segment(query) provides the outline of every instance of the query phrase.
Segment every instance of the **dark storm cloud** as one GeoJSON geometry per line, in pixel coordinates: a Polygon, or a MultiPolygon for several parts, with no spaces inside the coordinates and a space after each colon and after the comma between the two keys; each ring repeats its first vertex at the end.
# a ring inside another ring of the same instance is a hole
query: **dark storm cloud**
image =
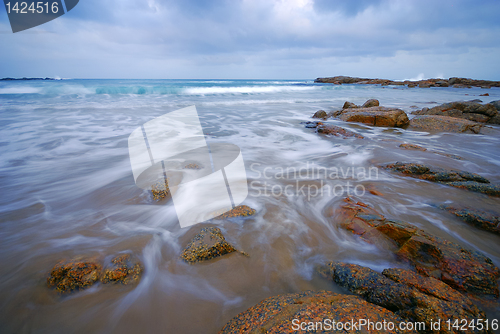
{"type": "MultiPolygon", "coordinates": [[[[278,0],[203,1],[141,0],[83,0],[72,11],[59,19],[28,32],[14,35],[2,34],[0,42],[8,47],[0,51],[0,60],[11,64],[10,68],[29,60],[33,53],[40,55],[38,61],[46,69],[72,73],[65,76],[85,76],[128,77],[174,76],[182,77],[211,76],[214,71],[222,74],[217,77],[238,77],[244,73],[254,73],[255,77],[279,76],[314,77],[321,68],[326,72],[342,69],[360,71],[373,70],[375,64],[387,66],[378,76],[408,76],[426,72],[431,75],[469,68],[465,73],[474,73],[470,67],[474,58],[478,77],[488,70],[500,77],[498,66],[487,63],[499,55],[500,29],[500,1],[412,1],[382,0],[378,1],[278,0]],[[63,55],[66,60],[62,65],[50,60],[55,55],[63,55]],[[93,70],[80,71],[74,66],[77,62],[85,64],[93,70]],[[31,33],[36,30],[53,32],[50,38],[31,33]],[[406,67],[408,74],[399,73],[406,67]],[[135,65],[123,67],[125,63],[135,65]],[[418,65],[418,69],[409,69],[418,65]]],[[[0,18],[1,30],[7,30],[6,16],[0,18]]],[[[31,69],[37,69],[37,64],[31,64],[31,69]]]]}

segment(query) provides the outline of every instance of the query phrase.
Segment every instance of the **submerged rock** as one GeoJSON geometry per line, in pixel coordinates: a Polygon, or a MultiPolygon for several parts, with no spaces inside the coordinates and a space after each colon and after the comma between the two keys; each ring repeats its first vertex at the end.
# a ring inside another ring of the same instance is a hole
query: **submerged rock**
{"type": "Polygon", "coordinates": [[[481,129],[484,125],[480,123],[461,118],[445,116],[424,115],[416,116],[409,121],[409,125],[408,129],[420,131],[439,132],[469,133],[473,133],[476,134],[480,133],[481,129]]]}
{"type": "Polygon", "coordinates": [[[50,276],[47,280],[48,287],[55,287],[56,290],[60,292],[68,292],[88,288],[99,280],[101,273],[102,266],[93,259],[84,260],[82,259],[75,259],[67,261],[62,261],[55,265],[51,272],[50,276]]]}
{"type": "Polygon", "coordinates": [[[440,208],[446,210],[460,218],[467,223],[478,228],[498,234],[500,234],[500,215],[490,213],[476,210],[468,208],[459,208],[451,206],[441,205],[440,208]]]}
{"type": "Polygon", "coordinates": [[[256,210],[246,205],[241,205],[235,207],[231,210],[224,213],[214,218],[218,220],[222,219],[238,217],[244,217],[256,214],[256,210]]]}
{"type": "MultiPolygon", "coordinates": [[[[219,334],[254,333],[274,333],[278,334],[303,332],[320,333],[333,331],[346,333],[351,332],[375,333],[390,332],[386,330],[378,330],[369,328],[365,325],[357,330],[350,327],[353,321],[357,322],[359,318],[374,323],[393,322],[396,328],[390,333],[402,333],[397,326],[404,320],[387,309],[367,302],[356,296],[339,294],[328,291],[306,291],[298,293],[294,293],[270,297],[234,317],[222,328],[219,334]],[[324,327],[326,318],[336,323],[349,324],[349,328],[336,330],[337,326],[333,328],[324,327]],[[303,330],[298,331],[299,327],[293,327],[294,323],[299,325],[304,322],[303,330]]],[[[414,333],[417,331],[405,331],[405,333],[414,333]]]]}
{"type": "Polygon", "coordinates": [[[139,262],[134,263],[132,262],[129,254],[124,254],[114,258],[111,265],[106,268],[101,279],[101,283],[119,283],[127,285],[127,284],[136,283],[139,279],[143,269],[139,262]]]}
{"type": "Polygon", "coordinates": [[[363,139],[364,137],[354,132],[338,126],[330,125],[321,125],[317,127],[317,132],[320,133],[327,135],[332,135],[339,136],[345,138],[354,137],[359,139],[363,139]]]}
{"type": "MultiPolygon", "coordinates": [[[[370,302],[389,309],[406,320],[424,322],[428,331],[431,327],[431,323],[437,319],[465,319],[469,321],[480,318],[485,320],[485,314],[476,307],[468,298],[444,283],[431,277],[425,277],[407,269],[385,269],[381,274],[369,268],[353,264],[333,262],[317,269],[322,275],[334,281],[339,285],[360,296],[370,302]]],[[[442,333],[454,333],[443,328],[442,333]]],[[[481,331],[482,334],[489,331],[481,331]]]]}
{"type": "Polygon", "coordinates": [[[399,145],[399,147],[406,149],[413,150],[427,151],[427,149],[421,146],[415,144],[410,144],[404,143],[399,145]]]}
{"type": "Polygon", "coordinates": [[[151,187],[151,192],[153,196],[153,200],[158,201],[159,201],[169,196],[170,196],[170,192],[167,180],[163,180],[159,181],[151,187]]]}
{"type": "Polygon", "coordinates": [[[361,202],[356,203],[347,197],[337,216],[341,227],[359,236],[366,241],[383,247],[392,251],[401,259],[409,263],[422,275],[436,278],[458,290],[479,295],[499,296],[498,283],[500,272],[490,259],[476,251],[467,249],[455,243],[434,236],[410,224],[394,220],[389,220],[367,205],[361,202]]]}
{"type": "MultiPolygon", "coordinates": [[[[211,259],[237,251],[234,247],[227,242],[222,234],[220,229],[216,227],[209,227],[205,228],[202,228],[200,233],[194,237],[181,254],[181,258],[190,264],[211,259]]],[[[246,255],[243,251],[242,254],[246,255]]]]}
{"type": "Polygon", "coordinates": [[[388,169],[395,172],[399,172],[405,175],[421,179],[444,184],[459,188],[465,189],[493,196],[500,196],[500,187],[496,185],[490,184],[489,180],[477,174],[464,171],[446,170],[441,168],[437,168],[420,164],[397,162],[396,163],[387,165],[382,168],[388,169]]]}
{"type": "Polygon", "coordinates": [[[405,112],[399,109],[376,106],[377,107],[359,108],[352,108],[344,109],[340,115],[341,120],[349,122],[358,122],[374,126],[397,127],[404,127],[408,125],[409,121],[408,117],[405,112]]]}

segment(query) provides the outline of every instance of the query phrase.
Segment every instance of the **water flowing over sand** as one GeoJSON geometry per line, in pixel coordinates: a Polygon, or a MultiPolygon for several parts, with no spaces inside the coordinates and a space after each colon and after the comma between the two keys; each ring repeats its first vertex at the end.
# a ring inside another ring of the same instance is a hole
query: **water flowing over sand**
{"type": "MultiPolygon", "coordinates": [[[[215,333],[235,315],[267,297],[282,293],[324,289],[345,293],[342,289],[318,277],[314,271],[316,265],[332,260],[362,264],[376,270],[403,266],[391,252],[364,242],[339,228],[331,214],[348,194],[357,195],[387,217],[406,221],[444,238],[482,252],[500,266],[500,237],[470,226],[436,206],[448,204],[500,211],[500,199],[421,180],[399,176],[377,167],[390,162],[405,161],[477,173],[500,185],[500,137],[497,132],[485,135],[418,132],[392,128],[377,128],[334,120],[328,121],[364,135],[365,139],[345,139],[320,135],[302,125],[319,109],[328,111],[341,108],[345,101],[361,104],[371,98],[377,98],[383,106],[400,108],[407,112],[452,101],[480,98],[484,103],[500,99],[500,88],[488,89],[489,97],[480,97],[484,89],[382,87],[370,85],[345,85],[315,84],[311,81],[219,80],[62,80],[43,82],[0,82],[0,241],[1,274],[0,279],[0,323],[6,332],[27,333],[91,332],[96,333],[215,333]],[[190,265],[179,259],[181,251],[206,223],[180,229],[172,202],[154,203],[151,194],[135,186],[128,155],[127,140],[132,131],[153,118],[190,105],[196,105],[208,143],[231,143],[240,146],[247,172],[249,193],[245,204],[257,210],[256,216],[224,220],[218,223],[227,240],[250,255],[231,254],[208,262],[190,265]],[[138,285],[104,287],[98,284],[89,289],[61,297],[46,287],[47,272],[60,260],[78,255],[108,257],[125,250],[138,254],[146,269],[138,285]],[[397,147],[402,143],[418,144],[428,149],[424,152],[407,150],[397,147]],[[461,161],[432,151],[461,156],[461,161]],[[372,188],[384,196],[371,194],[372,188]]],[[[488,311],[490,316],[500,317],[499,309],[488,311]]]]}

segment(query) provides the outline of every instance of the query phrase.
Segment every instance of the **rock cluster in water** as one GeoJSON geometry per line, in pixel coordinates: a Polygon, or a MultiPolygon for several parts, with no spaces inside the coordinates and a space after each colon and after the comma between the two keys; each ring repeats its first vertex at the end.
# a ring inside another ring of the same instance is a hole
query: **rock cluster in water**
{"type": "Polygon", "coordinates": [[[129,254],[124,254],[114,258],[111,265],[102,270],[103,267],[101,263],[95,259],[89,259],[77,258],[70,260],[65,260],[60,262],[54,266],[47,281],[47,285],[52,288],[55,288],[58,292],[65,293],[84,289],[91,286],[99,281],[103,283],[113,283],[130,284],[138,281],[143,270],[142,265],[138,262],[132,262],[129,254]]]}
{"type": "Polygon", "coordinates": [[[491,184],[489,180],[477,174],[464,171],[447,170],[440,168],[413,163],[395,162],[397,163],[385,165],[383,168],[409,176],[429,181],[436,182],[472,191],[481,193],[492,196],[500,196],[500,186],[491,184]]]}
{"type": "Polygon", "coordinates": [[[379,84],[383,86],[392,85],[403,86],[407,86],[410,88],[417,86],[421,88],[440,87],[470,88],[474,86],[483,88],[500,87],[500,81],[476,80],[474,79],[453,77],[448,79],[427,79],[415,81],[408,80],[402,81],[396,81],[385,79],[379,79],[361,78],[345,76],[337,76],[333,77],[318,78],[313,81],[317,83],[329,83],[341,85],[342,84],[379,84]]]}
{"type": "MultiPolygon", "coordinates": [[[[360,265],[337,262],[332,262],[318,268],[318,272],[327,278],[332,280],[340,286],[361,297],[371,303],[384,307],[407,321],[424,322],[427,329],[431,329],[431,324],[438,319],[465,319],[469,322],[478,319],[486,319],[485,314],[467,297],[443,282],[431,277],[426,277],[407,269],[394,268],[386,269],[381,273],[360,265]]],[[[478,331],[485,334],[489,331],[478,331]]]]}
{"type": "Polygon", "coordinates": [[[386,248],[392,251],[401,259],[412,265],[419,274],[440,280],[457,290],[478,295],[484,295],[498,298],[499,294],[498,283],[500,272],[490,259],[477,251],[467,249],[455,243],[434,236],[408,223],[400,221],[387,219],[382,215],[362,202],[355,202],[351,199],[347,198],[337,215],[341,227],[359,236],[366,241],[386,248]]]}
{"type": "MultiPolygon", "coordinates": [[[[498,112],[499,103],[492,103],[482,104],[477,101],[458,101],[443,104],[432,108],[425,108],[412,112],[412,114],[421,115],[431,115],[446,116],[465,119],[476,122],[483,123],[500,124],[500,116],[498,112]]],[[[493,102],[499,102],[498,100],[493,102]]]]}

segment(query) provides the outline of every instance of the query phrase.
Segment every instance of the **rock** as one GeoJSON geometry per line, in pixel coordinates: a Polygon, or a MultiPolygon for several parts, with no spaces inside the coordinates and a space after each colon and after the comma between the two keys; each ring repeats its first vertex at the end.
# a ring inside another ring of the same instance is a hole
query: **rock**
{"type": "MultiPolygon", "coordinates": [[[[444,283],[431,277],[425,277],[407,269],[385,269],[381,274],[369,268],[353,264],[333,262],[321,267],[317,270],[324,276],[353,293],[360,296],[370,302],[388,309],[405,319],[413,321],[424,322],[427,329],[431,329],[431,323],[437,319],[466,319],[470,321],[479,318],[485,318],[485,314],[470,300],[444,283]]],[[[443,333],[454,333],[444,329],[443,333]]]]}
{"type": "Polygon", "coordinates": [[[140,263],[138,262],[133,263],[130,258],[130,254],[123,254],[112,259],[112,264],[106,268],[102,277],[101,278],[101,282],[105,284],[108,283],[120,283],[125,285],[138,282],[143,269],[140,263]]]}
{"type": "Polygon", "coordinates": [[[497,101],[493,101],[489,103],[491,104],[495,107],[497,111],[500,111],[500,100],[495,100],[497,101]]]}
{"type": "Polygon", "coordinates": [[[474,100],[470,101],[459,101],[447,103],[434,107],[430,109],[413,112],[416,114],[423,115],[435,115],[444,116],[461,117],[466,114],[479,114],[491,117],[495,116],[498,112],[493,104],[490,103],[486,104],[477,103],[481,100],[474,100]]]}
{"type": "Polygon", "coordinates": [[[478,96],[489,96],[489,93],[484,93],[486,94],[481,94],[478,96]]]}
{"type": "Polygon", "coordinates": [[[235,207],[231,210],[224,213],[223,214],[216,217],[214,219],[218,220],[237,217],[244,217],[254,215],[256,212],[256,210],[246,205],[241,205],[235,207]]]}
{"type": "Polygon", "coordinates": [[[407,88],[413,88],[417,86],[417,85],[413,83],[409,83],[407,86],[409,87],[407,88]]]}
{"type": "Polygon", "coordinates": [[[499,215],[468,208],[459,208],[451,206],[441,205],[440,208],[446,210],[460,218],[467,223],[478,228],[498,234],[500,234],[500,217],[499,215]]]}
{"type": "Polygon", "coordinates": [[[209,227],[205,228],[202,228],[200,233],[194,237],[181,254],[181,259],[191,264],[202,261],[208,260],[237,251],[233,246],[227,243],[219,228],[213,227],[209,227]]]}
{"type": "Polygon", "coordinates": [[[332,135],[339,136],[344,138],[354,137],[359,139],[363,139],[364,137],[352,131],[345,129],[344,128],[332,125],[321,125],[317,127],[317,132],[320,133],[327,135],[332,135]]]}
{"type": "Polygon", "coordinates": [[[151,191],[153,196],[153,200],[158,201],[159,201],[170,196],[170,192],[168,184],[168,182],[165,178],[165,180],[158,181],[156,184],[152,185],[151,191]]]}
{"type": "MultiPolygon", "coordinates": [[[[351,332],[350,324],[364,318],[373,323],[382,322],[391,322],[395,324],[395,329],[390,333],[401,333],[397,325],[405,320],[385,308],[371,304],[356,296],[339,294],[328,291],[305,291],[298,293],[294,293],[270,297],[234,317],[222,328],[219,334],[262,333],[275,334],[288,333],[322,333],[329,332],[333,329],[324,326],[325,319],[344,324],[349,323],[349,330],[338,329],[344,333],[351,332]],[[294,323],[299,325],[305,323],[302,331],[297,331],[299,327],[293,327],[294,323]],[[321,323],[322,327],[314,326],[321,323]]],[[[365,325],[354,332],[373,333],[380,333],[384,330],[370,330],[365,325]]],[[[410,333],[413,331],[406,331],[403,333],[410,333]]]]}
{"type": "Polygon", "coordinates": [[[320,118],[324,119],[327,118],[327,113],[323,110],[319,110],[311,117],[316,118],[320,118]]]}
{"type": "Polygon", "coordinates": [[[344,110],[340,116],[341,120],[349,122],[358,122],[374,126],[395,127],[403,127],[409,124],[409,119],[405,112],[399,109],[382,107],[378,107],[358,108],[351,110],[344,110]]]}
{"type": "Polygon", "coordinates": [[[318,127],[318,126],[323,124],[322,122],[316,121],[309,121],[305,122],[301,122],[300,124],[305,124],[305,127],[308,128],[314,128],[318,127]]]}
{"type": "Polygon", "coordinates": [[[102,266],[93,259],[84,260],[80,258],[67,261],[62,261],[55,265],[51,272],[50,276],[47,280],[48,287],[55,287],[58,292],[69,292],[77,290],[84,289],[89,287],[98,281],[101,273],[102,266]]]}
{"type": "Polygon", "coordinates": [[[489,121],[490,117],[489,117],[485,115],[474,113],[469,113],[465,114],[462,114],[462,118],[475,122],[485,123],[489,121]]]}
{"type": "Polygon", "coordinates": [[[422,82],[420,83],[419,83],[418,87],[421,88],[430,88],[431,86],[432,85],[427,82],[422,82]]]}
{"type": "Polygon", "coordinates": [[[379,106],[379,101],[376,99],[370,99],[366,101],[362,106],[362,108],[366,108],[379,106]]]}
{"type": "Polygon", "coordinates": [[[355,104],[347,101],[346,101],[343,106],[342,109],[354,108],[358,108],[360,107],[355,104]]]}
{"type": "Polygon", "coordinates": [[[459,118],[444,116],[420,115],[415,117],[410,120],[408,129],[413,130],[435,132],[443,132],[466,133],[472,133],[476,134],[480,132],[483,125],[475,122],[459,118]]]}
{"type": "Polygon", "coordinates": [[[499,297],[498,282],[500,272],[490,259],[476,251],[467,249],[457,244],[434,236],[408,223],[387,219],[372,208],[361,202],[355,203],[352,199],[346,198],[345,203],[336,214],[341,227],[359,236],[364,240],[393,251],[398,257],[412,265],[419,274],[440,280],[457,290],[473,294],[499,297]]]}
{"type": "Polygon", "coordinates": [[[435,82],[435,86],[440,87],[448,87],[449,85],[449,83],[448,82],[443,80],[440,80],[435,82]]]}
{"type": "Polygon", "coordinates": [[[500,125],[500,114],[498,115],[497,115],[489,119],[487,123],[491,124],[495,124],[500,125]]]}
{"type": "Polygon", "coordinates": [[[419,164],[411,163],[396,162],[396,163],[387,165],[382,168],[387,169],[395,172],[399,172],[405,175],[429,181],[436,182],[460,188],[482,193],[493,196],[500,196],[500,187],[495,185],[490,184],[489,180],[477,174],[464,171],[448,170],[419,164]]]}
{"type": "Polygon", "coordinates": [[[399,147],[406,149],[415,150],[426,151],[427,149],[421,146],[414,144],[406,144],[404,143],[399,145],[399,147]]]}

